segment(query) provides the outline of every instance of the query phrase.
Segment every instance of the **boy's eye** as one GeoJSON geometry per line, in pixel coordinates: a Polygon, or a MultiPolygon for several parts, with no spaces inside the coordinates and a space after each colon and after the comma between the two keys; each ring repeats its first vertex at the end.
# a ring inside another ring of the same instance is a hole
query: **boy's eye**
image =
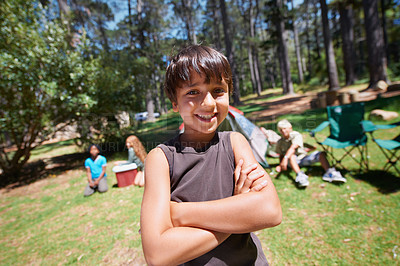
{"type": "Polygon", "coordinates": [[[190,90],[192,91],[188,91],[187,94],[188,95],[194,95],[198,94],[198,92],[194,90],[190,90]]]}
{"type": "Polygon", "coordinates": [[[220,94],[221,93],[225,93],[226,92],[224,88],[216,88],[215,87],[214,92],[220,94]]]}

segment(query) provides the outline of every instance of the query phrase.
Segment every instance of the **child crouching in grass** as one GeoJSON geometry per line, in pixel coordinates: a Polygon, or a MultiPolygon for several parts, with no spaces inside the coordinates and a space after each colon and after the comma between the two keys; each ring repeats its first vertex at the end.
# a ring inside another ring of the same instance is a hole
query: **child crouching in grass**
{"type": "Polygon", "coordinates": [[[145,165],[145,185],[141,214],[141,232],[143,249],[146,261],[150,265],[268,265],[267,261],[263,253],[259,239],[252,232],[280,224],[282,217],[280,202],[274,186],[269,176],[257,162],[247,141],[239,132],[218,132],[217,128],[228,114],[229,95],[232,90],[232,80],[230,66],[225,56],[213,49],[199,45],[192,45],[179,52],[172,60],[166,72],[165,90],[172,103],[174,111],[180,113],[184,123],[184,132],[164,144],[159,145],[148,154],[145,165]]]}

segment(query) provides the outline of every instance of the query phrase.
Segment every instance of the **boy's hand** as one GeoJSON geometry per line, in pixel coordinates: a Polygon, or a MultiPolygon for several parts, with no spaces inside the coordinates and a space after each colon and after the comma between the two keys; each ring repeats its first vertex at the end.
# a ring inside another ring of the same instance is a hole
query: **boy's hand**
{"type": "Polygon", "coordinates": [[[257,164],[253,164],[243,168],[243,160],[241,159],[235,169],[235,186],[234,195],[245,193],[252,191],[256,192],[261,190],[267,185],[267,181],[264,177],[266,174],[266,172],[262,170],[257,170],[257,164]]]}

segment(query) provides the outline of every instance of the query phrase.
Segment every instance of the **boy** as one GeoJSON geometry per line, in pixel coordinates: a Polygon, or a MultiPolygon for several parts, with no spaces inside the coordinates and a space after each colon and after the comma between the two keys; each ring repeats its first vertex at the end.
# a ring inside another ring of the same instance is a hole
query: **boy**
{"type": "Polygon", "coordinates": [[[84,196],[89,196],[94,193],[96,189],[100,192],[106,192],[108,189],[106,170],[106,166],[107,162],[105,156],[99,155],[100,151],[97,145],[93,144],[89,147],[90,157],[86,159],[85,164],[86,171],[88,182],[87,186],[85,188],[84,192],[84,196]]]}
{"type": "Polygon", "coordinates": [[[184,125],[184,132],[164,144],[159,145],[148,154],[145,165],[145,183],[141,214],[141,229],[142,243],[145,259],[149,265],[268,265],[267,261],[262,251],[261,243],[255,235],[250,232],[278,225],[283,217],[278,196],[269,176],[257,162],[247,141],[241,134],[233,132],[217,132],[217,128],[228,114],[229,94],[233,89],[230,66],[225,56],[213,49],[199,45],[192,45],[180,51],[172,60],[166,71],[165,90],[172,103],[174,112],[180,112],[184,125]]]}
{"type": "Polygon", "coordinates": [[[277,144],[276,151],[280,156],[280,163],[276,168],[277,172],[281,172],[281,170],[287,170],[288,165],[294,170],[297,175],[295,180],[301,188],[309,185],[308,176],[299,169],[303,166],[308,166],[319,161],[325,171],[325,173],[322,178],[324,181],[331,182],[346,182],[346,179],[341,174],[341,173],[334,168],[330,168],[329,163],[326,158],[326,153],[316,151],[308,155],[303,146],[303,139],[301,134],[297,131],[293,131],[291,123],[285,119],[278,122],[277,127],[282,137],[277,144]]]}

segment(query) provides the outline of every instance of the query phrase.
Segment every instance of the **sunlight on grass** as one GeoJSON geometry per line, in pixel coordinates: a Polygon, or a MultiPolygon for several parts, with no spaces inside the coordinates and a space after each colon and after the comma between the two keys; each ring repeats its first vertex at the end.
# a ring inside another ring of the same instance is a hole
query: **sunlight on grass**
{"type": "MultiPolygon", "coordinates": [[[[400,178],[393,169],[387,175],[380,170],[385,162],[385,158],[374,142],[369,141],[367,145],[369,153],[370,171],[358,174],[358,168],[349,157],[343,162],[350,171],[343,173],[349,182],[339,185],[324,182],[321,178],[324,169],[319,165],[303,168],[310,178],[310,185],[305,189],[297,189],[294,180],[295,176],[293,172],[284,172],[278,176],[274,170],[279,161],[275,158],[267,158],[272,169],[267,169],[271,176],[280,198],[283,210],[283,223],[277,227],[256,232],[261,241],[268,260],[273,265],[399,265],[400,230],[398,226],[400,203],[400,178]]],[[[0,265],[6,265],[51,265],[60,264],[105,265],[145,265],[139,233],[140,208],[143,189],[131,186],[123,188],[117,187],[115,175],[111,169],[115,160],[127,158],[126,151],[109,155],[107,168],[109,191],[103,194],[97,193],[87,198],[83,198],[83,190],[86,184],[86,176],[83,167],[61,172],[27,185],[8,190],[0,189],[0,265]]],[[[170,112],[154,123],[142,123],[137,134],[149,150],[175,134],[181,122],[179,115],[170,112]]],[[[293,122],[294,128],[302,133],[306,143],[317,146],[315,140],[304,130],[313,128],[326,119],[325,109],[315,109],[296,115],[285,115],[278,118],[286,118],[293,122]]],[[[74,153],[76,148],[71,141],[49,144],[35,150],[34,159],[57,156],[61,153],[74,153]]],[[[389,99],[380,99],[366,103],[366,119],[371,110],[378,108],[400,112],[400,96],[389,99]]],[[[248,104],[240,107],[246,116],[261,109],[251,99],[248,104]]],[[[390,130],[376,132],[378,138],[391,138],[399,134],[399,127],[390,130]]],[[[318,134],[322,139],[330,133],[326,128],[318,134]]],[[[275,130],[275,124],[263,123],[258,124],[275,130]]],[[[353,156],[359,156],[356,151],[353,156]]]]}

